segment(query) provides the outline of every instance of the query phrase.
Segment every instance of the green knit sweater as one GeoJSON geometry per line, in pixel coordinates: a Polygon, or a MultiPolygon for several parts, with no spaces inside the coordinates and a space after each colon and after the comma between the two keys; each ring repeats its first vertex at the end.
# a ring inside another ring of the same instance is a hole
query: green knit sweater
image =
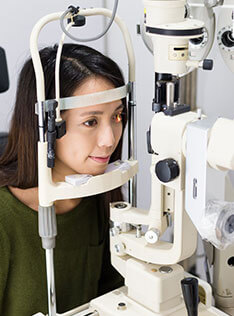
{"type": "MultiPolygon", "coordinates": [[[[58,233],[54,255],[56,289],[57,305],[57,312],[62,313],[87,302],[95,297],[122,285],[123,280],[110,263],[108,225],[103,209],[98,206],[98,198],[94,197],[84,198],[78,206],[69,212],[61,215],[57,215],[57,223],[58,233]]],[[[41,241],[38,235],[38,213],[22,203],[6,188],[0,188],[0,316],[30,316],[38,312],[48,313],[47,302],[47,293],[45,259],[45,253],[41,246],[41,241]]]]}

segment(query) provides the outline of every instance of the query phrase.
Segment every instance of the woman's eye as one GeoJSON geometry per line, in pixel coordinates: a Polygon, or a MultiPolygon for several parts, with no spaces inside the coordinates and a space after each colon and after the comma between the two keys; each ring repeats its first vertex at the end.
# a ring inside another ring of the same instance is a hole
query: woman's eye
{"type": "Polygon", "coordinates": [[[116,123],[120,123],[122,120],[122,113],[117,113],[119,114],[114,115],[114,120],[116,123]]]}
{"type": "Polygon", "coordinates": [[[92,127],[96,126],[97,122],[97,120],[95,119],[91,119],[93,120],[89,120],[83,123],[84,125],[88,127],[92,127]]]}

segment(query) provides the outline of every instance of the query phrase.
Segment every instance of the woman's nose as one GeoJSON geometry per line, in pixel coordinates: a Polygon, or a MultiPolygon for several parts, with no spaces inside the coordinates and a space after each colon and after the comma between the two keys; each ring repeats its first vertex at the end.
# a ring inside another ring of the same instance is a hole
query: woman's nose
{"type": "Polygon", "coordinates": [[[112,125],[108,125],[104,127],[99,131],[98,140],[98,146],[101,147],[112,147],[115,143],[115,137],[113,129],[111,126],[112,125]]]}

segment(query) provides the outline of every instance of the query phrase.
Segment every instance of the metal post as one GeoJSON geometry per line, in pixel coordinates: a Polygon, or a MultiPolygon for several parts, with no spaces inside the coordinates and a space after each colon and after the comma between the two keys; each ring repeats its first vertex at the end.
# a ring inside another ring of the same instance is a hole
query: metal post
{"type": "MultiPolygon", "coordinates": [[[[135,108],[136,104],[135,99],[134,92],[135,94],[135,86],[133,82],[129,82],[130,88],[129,96],[128,109],[128,157],[131,161],[136,159],[136,151],[135,132],[135,115],[136,117],[135,108]]],[[[133,207],[136,207],[137,201],[137,179],[135,175],[134,178],[129,181],[129,203],[131,203],[133,207]]]]}
{"type": "Polygon", "coordinates": [[[54,266],[53,249],[46,249],[46,262],[47,280],[48,300],[48,312],[49,316],[56,316],[56,296],[55,285],[54,270],[54,266]]]}
{"type": "MultiPolygon", "coordinates": [[[[46,258],[47,287],[48,297],[48,316],[56,316],[56,296],[55,287],[54,266],[53,249],[55,246],[55,237],[57,234],[57,228],[56,221],[55,210],[54,206],[44,207],[39,206],[38,213],[39,230],[39,234],[42,239],[42,245],[45,250],[46,258]]],[[[39,138],[40,142],[46,142],[47,136],[46,138],[45,125],[45,113],[44,102],[39,102],[36,106],[36,111],[38,114],[39,134],[39,138]]]]}
{"type": "Polygon", "coordinates": [[[183,104],[187,104],[191,106],[191,110],[193,111],[196,110],[197,106],[196,102],[197,100],[196,96],[197,92],[197,70],[194,70],[194,71],[190,73],[182,78],[181,79],[181,83],[180,88],[181,86],[180,95],[180,103],[183,104]]]}

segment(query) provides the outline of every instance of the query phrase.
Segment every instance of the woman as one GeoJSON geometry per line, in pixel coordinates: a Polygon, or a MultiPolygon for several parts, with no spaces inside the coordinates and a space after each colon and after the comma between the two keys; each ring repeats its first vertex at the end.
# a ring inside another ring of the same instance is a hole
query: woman
{"type": "MultiPolygon", "coordinates": [[[[35,114],[36,88],[34,71],[31,59],[25,63],[19,78],[15,108],[12,120],[7,147],[0,159],[0,298],[0,315],[5,316],[28,316],[40,312],[47,314],[47,295],[45,261],[44,251],[41,246],[41,241],[38,235],[37,220],[38,199],[37,150],[38,133],[37,118],[35,114]]],[[[57,312],[62,313],[89,301],[95,297],[122,285],[123,280],[110,264],[108,232],[108,212],[109,202],[123,199],[119,188],[110,192],[86,198],[56,201],[55,206],[57,217],[58,232],[55,251],[55,272],[57,307],[57,312]]],[[[56,142],[56,157],[52,175],[54,181],[64,181],[65,175],[79,173],[95,175],[103,173],[109,163],[121,158],[123,132],[126,122],[126,99],[88,107],[64,111],[61,116],[66,120],[67,134],[56,142]]],[[[60,68],[60,97],[66,97],[93,93],[125,85],[119,68],[113,61],[94,50],[85,46],[70,44],[64,44],[60,68]]],[[[57,46],[41,50],[40,54],[45,76],[46,99],[53,99],[55,95],[55,80],[54,75],[57,46]]]]}

